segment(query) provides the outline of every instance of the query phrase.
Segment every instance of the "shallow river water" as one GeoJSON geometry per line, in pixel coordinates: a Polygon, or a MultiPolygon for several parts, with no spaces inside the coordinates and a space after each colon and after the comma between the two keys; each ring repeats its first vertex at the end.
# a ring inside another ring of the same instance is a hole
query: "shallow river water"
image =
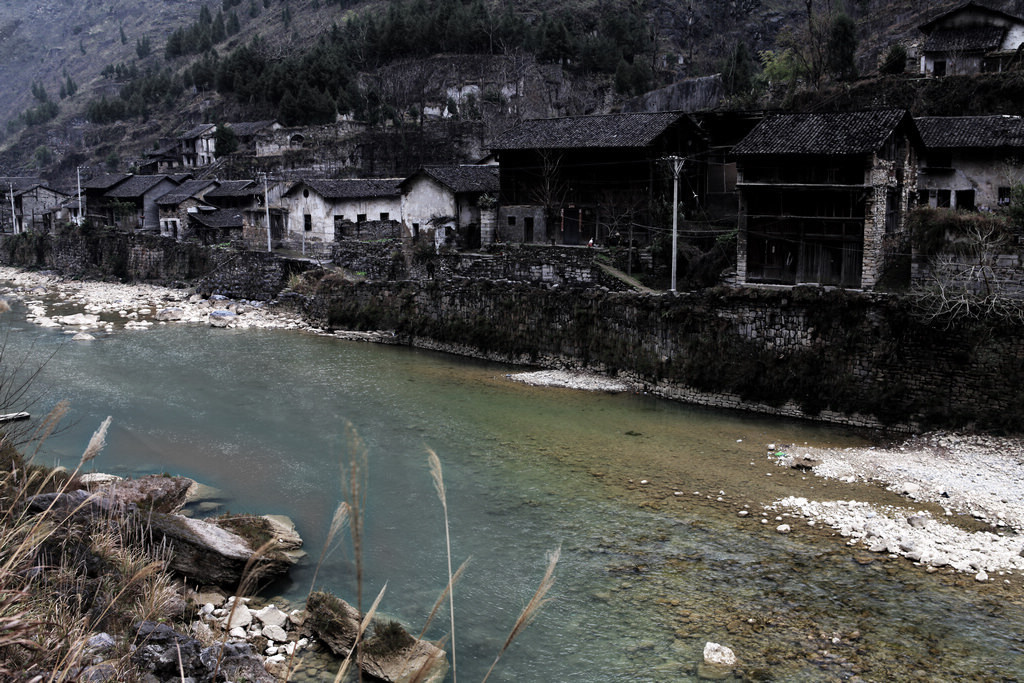
{"type": "MultiPolygon", "coordinates": [[[[901,502],[869,487],[824,482],[770,464],[765,444],[863,445],[869,436],[816,425],[693,408],[640,395],[591,393],[525,386],[508,380],[512,368],[403,348],[353,343],[301,333],[161,325],[147,331],[119,331],[90,342],[70,342],[68,335],[19,322],[16,309],[9,325],[8,352],[29,348],[33,359],[57,349],[35,386],[45,392],[34,414],[61,398],[71,401],[71,427],[45,444],[44,460],[74,465],[94,428],[109,414],[114,418],[106,447],[93,468],[125,475],[165,472],[190,476],[221,490],[219,511],[286,514],[294,520],[311,557],[271,592],[299,601],[307,593],[333,510],[341,499],[340,463],[349,461],[348,423],[366,444],[366,603],[387,583],[382,610],[417,632],[447,581],[443,513],[427,468],[427,448],[435,449],[443,463],[455,563],[472,558],[454,596],[458,674],[464,681],[480,680],[544,572],[546,551],[562,548],[552,600],[503,657],[491,681],[696,681],[704,643],[712,640],[734,649],[746,680],[1005,681],[1024,679],[1024,619],[1019,588],[985,587],[846,546],[843,539],[789,518],[794,533],[778,535],[774,511],[761,525],[762,506],[789,494],[901,502]]],[[[318,586],[355,602],[353,553],[343,546],[330,554],[319,572],[318,586]]],[[[427,635],[440,639],[448,627],[446,613],[427,635]]]]}

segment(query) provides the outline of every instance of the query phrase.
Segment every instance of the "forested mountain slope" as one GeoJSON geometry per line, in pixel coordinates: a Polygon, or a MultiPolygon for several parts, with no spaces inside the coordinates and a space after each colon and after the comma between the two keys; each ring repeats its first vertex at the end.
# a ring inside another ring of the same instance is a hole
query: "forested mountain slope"
{"type": "MultiPolygon", "coordinates": [[[[445,113],[480,122],[482,136],[519,118],[610,111],[630,97],[684,78],[721,72],[737,106],[763,106],[773,91],[753,91],[756,75],[802,68],[801,84],[815,86],[877,72],[879,61],[894,42],[915,39],[921,22],[959,3],[916,0],[689,0],[577,0],[559,5],[535,0],[378,0],[361,3],[341,0],[8,0],[0,6],[0,118],[4,149],[0,163],[8,173],[34,171],[58,176],[83,163],[96,163],[98,150],[112,162],[129,160],[167,136],[199,122],[276,118],[289,125],[319,125],[342,115],[392,128],[423,121],[430,114],[445,113]],[[829,50],[850,54],[841,68],[832,66],[829,50]],[[465,83],[477,84],[467,100],[465,83]]],[[[1024,0],[992,1],[987,4],[1012,13],[1024,13],[1024,0]]]]}

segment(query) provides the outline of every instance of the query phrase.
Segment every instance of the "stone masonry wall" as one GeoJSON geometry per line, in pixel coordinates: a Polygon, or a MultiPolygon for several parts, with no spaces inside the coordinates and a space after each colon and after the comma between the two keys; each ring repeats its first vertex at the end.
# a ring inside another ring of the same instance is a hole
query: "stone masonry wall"
{"type": "Polygon", "coordinates": [[[306,312],[325,327],[352,329],[391,329],[410,344],[499,360],[594,370],[629,378],[650,392],[695,403],[832,421],[868,427],[977,426],[1021,430],[1024,426],[1024,350],[1016,341],[1021,331],[933,327],[912,317],[906,300],[877,294],[853,294],[810,287],[787,290],[728,290],[673,296],[539,288],[512,282],[466,282],[456,283],[364,283],[357,285],[326,281],[306,312]]]}

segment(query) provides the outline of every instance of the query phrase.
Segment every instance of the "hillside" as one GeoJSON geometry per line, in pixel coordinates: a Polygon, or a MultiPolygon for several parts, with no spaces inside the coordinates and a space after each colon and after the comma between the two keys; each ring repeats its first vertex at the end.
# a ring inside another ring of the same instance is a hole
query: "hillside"
{"type": "MultiPolygon", "coordinates": [[[[0,166],[5,173],[38,173],[65,180],[78,165],[126,165],[163,139],[199,122],[283,118],[296,125],[327,122],[336,111],[392,128],[445,110],[453,100],[465,104],[466,87],[474,94],[473,109],[462,117],[475,120],[481,140],[520,118],[611,111],[629,97],[678,80],[723,71],[728,55],[743,54],[744,71],[759,71],[756,55],[767,49],[781,53],[781,36],[806,30],[808,4],[817,19],[843,8],[853,20],[857,41],[855,64],[858,74],[875,74],[879,60],[893,42],[915,40],[919,23],[957,2],[936,4],[919,0],[719,0],[679,3],[668,0],[578,0],[570,5],[551,5],[534,0],[518,0],[514,6],[475,0],[379,0],[358,4],[345,0],[105,0],[7,0],[0,8],[0,121],[4,121],[0,166]]],[[[1024,12],[1024,0],[988,3],[1014,13],[1024,12]]]]}

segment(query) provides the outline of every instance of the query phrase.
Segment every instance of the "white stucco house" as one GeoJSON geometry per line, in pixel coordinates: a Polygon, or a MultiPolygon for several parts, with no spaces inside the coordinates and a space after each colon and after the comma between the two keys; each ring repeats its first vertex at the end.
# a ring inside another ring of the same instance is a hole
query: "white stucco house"
{"type": "Polygon", "coordinates": [[[915,121],[925,146],[924,163],[919,166],[917,205],[968,210],[992,210],[1010,203],[1012,186],[1024,179],[1024,119],[1020,116],[995,115],[989,116],[939,117],[918,117],[915,121]]]}
{"type": "Polygon", "coordinates": [[[400,223],[402,219],[402,202],[399,188],[400,178],[383,178],[379,179],[305,179],[296,183],[281,196],[281,206],[287,213],[287,233],[291,239],[331,241],[343,237],[361,237],[363,232],[373,230],[368,224],[390,222],[400,223]]]}
{"type": "Polygon", "coordinates": [[[499,168],[494,165],[426,166],[401,182],[403,219],[414,237],[425,231],[433,230],[435,242],[438,246],[457,239],[463,248],[474,248],[490,243],[493,232],[493,211],[488,211],[499,190],[499,168]]]}

